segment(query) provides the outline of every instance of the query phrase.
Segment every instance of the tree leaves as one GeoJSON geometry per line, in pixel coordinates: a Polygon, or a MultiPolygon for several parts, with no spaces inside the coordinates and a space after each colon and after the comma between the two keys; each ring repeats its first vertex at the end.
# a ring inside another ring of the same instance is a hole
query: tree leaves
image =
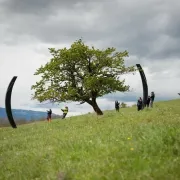
{"type": "Polygon", "coordinates": [[[128,56],[128,51],[120,52],[116,52],[116,48],[108,48],[104,50],[94,49],[96,48],[92,47],[91,48],[84,44],[81,39],[74,42],[69,49],[65,48],[61,49],[49,48],[52,57],[49,62],[37,69],[34,75],[41,75],[41,80],[37,82],[33,85],[31,89],[36,90],[32,98],[39,100],[40,102],[44,101],[49,100],[53,102],[69,101],[82,101],[89,102],[92,98],[96,99],[96,98],[112,92],[119,91],[124,92],[129,90],[129,86],[124,85],[125,81],[119,81],[118,76],[123,74],[130,73],[136,71],[134,66],[129,67],[125,67],[124,62],[124,58],[128,56]]]}

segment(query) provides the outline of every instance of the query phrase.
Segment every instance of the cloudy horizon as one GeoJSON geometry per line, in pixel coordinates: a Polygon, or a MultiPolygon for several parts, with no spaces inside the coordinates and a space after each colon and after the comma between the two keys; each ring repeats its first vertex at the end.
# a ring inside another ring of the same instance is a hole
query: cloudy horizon
{"type": "MultiPolygon", "coordinates": [[[[62,114],[59,109],[67,103],[56,106],[49,104],[44,105],[30,99],[32,92],[31,87],[38,79],[34,74],[39,67],[49,61],[51,57],[48,48],[54,47],[59,48],[69,47],[72,43],[80,38],[84,40],[87,45],[99,48],[115,47],[119,51],[128,50],[129,56],[125,62],[128,65],[134,65],[140,63],[144,69],[148,83],[149,92],[154,91],[156,95],[156,101],[175,99],[179,98],[180,86],[179,82],[180,72],[179,68],[180,66],[180,22],[179,17],[180,1],[176,0],[169,1],[167,0],[130,0],[124,1],[120,0],[108,1],[90,1],[72,0],[62,1],[54,0],[50,1],[44,0],[26,0],[22,1],[18,0],[0,0],[0,66],[0,107],[4,107],[5,94],[9,83],[13,76],[18,76],[13,89],[12,98],[12,108],[15,109],[39,110],[46,111],[46,109],[51,108],[58,114],[62,114]]],[[[136,102],[137,98],[142,95],[142,84],[138,71],[135,75],[131,75],[123,76],[133,92],[110,94],[98,99],[98,104],[102,110],[109,110],[114,108],[114,100],[118,100],[121,102],[125,102],[130,105],[136,102]]],[[[68,103],[72,114],[92,112],[92,107],[87,104],[79,105],[75,105],[78,103],[68,103]]]]}

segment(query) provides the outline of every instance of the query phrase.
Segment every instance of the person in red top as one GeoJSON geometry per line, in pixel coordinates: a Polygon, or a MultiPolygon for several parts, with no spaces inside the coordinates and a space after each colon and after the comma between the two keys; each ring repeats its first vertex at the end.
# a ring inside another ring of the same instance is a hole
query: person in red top
{"type": "Polygon", "coordinates": [[[47,111],[47,118],[48,122],[52,122],[51,121],[52,110],[50,109],[51,110],[47,111]]]}

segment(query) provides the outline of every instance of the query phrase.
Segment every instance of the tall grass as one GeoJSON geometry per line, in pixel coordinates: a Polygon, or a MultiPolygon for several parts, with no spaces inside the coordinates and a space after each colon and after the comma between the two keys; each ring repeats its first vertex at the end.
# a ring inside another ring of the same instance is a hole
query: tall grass
{"type": "Polygon", "coordinates": [[[0,179],[5,180],[28,180],[32,179],[53,180],[57,179],[64,180],[131,180],[180,180],[180,100],[172,100],[174,101],[161,102],[155,103],[154,109],[146,109],[140,112],[136,111],[135,107],[121,109],[119,113],[112,111],[106,111],[103,116],[99,117],[93,114],[72,117],[64,120],[55,120],[51,123],[43,122],[37,122],[30,124],[18,126],[18,129],[6,128],[0,128],[0,179]]]}

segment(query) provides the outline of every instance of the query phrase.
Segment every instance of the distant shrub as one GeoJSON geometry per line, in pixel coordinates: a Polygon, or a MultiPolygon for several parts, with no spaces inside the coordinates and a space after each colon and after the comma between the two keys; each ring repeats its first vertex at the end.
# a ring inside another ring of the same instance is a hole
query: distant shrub
{"type": "Polygon", "coordinates": [[[127,104],[123,102],[122,102],[120,106],[122,107],[120,108],[127,108],[127,104]]]}

